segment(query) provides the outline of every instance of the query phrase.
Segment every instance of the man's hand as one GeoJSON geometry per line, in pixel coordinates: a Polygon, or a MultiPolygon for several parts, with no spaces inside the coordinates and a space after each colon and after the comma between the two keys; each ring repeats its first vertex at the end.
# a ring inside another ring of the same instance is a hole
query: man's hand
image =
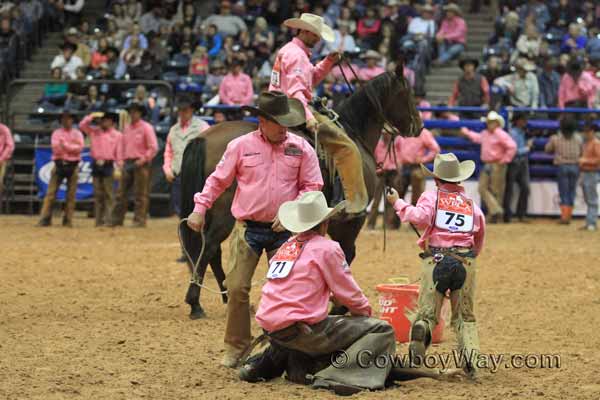
{"type": "Polygon", "coordinates": [[[168,182],[171,183],[174,181],[175,177],[172,171],[170,170],[169,170],[165,172],[165,176],[168,182]]]}
{"type": "Polygon", "coordinates": [[[279,220],[278,216],[276,216],[271,227],[274,232],[283,232],[286,230],[283,226],[279,220]]]}
{"type": "Polygon", "coordinates": [[[327,59],[335,63],[338,63],[341,59],[342,55],[338,52],[332,52],[328,54],[327,59]]]}
{"type": "Polygon", "coordinates": [[[306,121],[306,125],[307,129],[313,133],[316,133],[318,128],[318,121],[313,117],[306,121]]]}
{"type": "Polygon", "coordinates": [[[117,167],[115,167],[113,171],[113,179],[118,180],[120,180],[122,173],[121,168],[117,167]]]}
{"type": "Polygon", "coordinates": [[[386,198],[388,202],[392,205],[394,205],[397,200],[399,200],[399,195],[397,191],[393,188],[390,188],[390,190],[388,193],[386,189],[386,198]]]}
{"type": "Polygon", "coordinates": [[[104,165],[105,161],[103,160],[96,160],[96,164],[100,166],[100,167],[104,165]]]}
{"type": "Polygon", "coordinates": [[[203,228],[205,221],[205,216],[199,213],[193,212],[191,213],[190,213],[187,219],[187,224],[189,228],[196,232],[200,232],[203,228]]]}
{"type": "Polygon", "coordinates": [[[141,167],[142,166],[146,163],[145,162],[143,159],[139,159],[139,158],[135,160],[135,164],[137,167],[141,167]]]}
{"type": "Polygon", "coordinates": [[[93,118],[91,119],[102,118],[104,116],[104,112],[94,112],[89,115],[93,118]]]}

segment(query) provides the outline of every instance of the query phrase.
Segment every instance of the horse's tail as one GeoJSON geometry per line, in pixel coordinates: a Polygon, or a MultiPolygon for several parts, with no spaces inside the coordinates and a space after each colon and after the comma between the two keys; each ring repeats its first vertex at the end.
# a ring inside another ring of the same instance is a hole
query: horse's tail
{"type": "MultiPolygon", "coordinates": [[[[194,194],[202,191],[206,179],[205,172],[206,146],[206,139],[201,137],[189,142],[184,151],[180,175],[181,183],[181,218],[187,217],[194,210],[194,194]]],[[[191,230],[184,224],[182,235],[183,243],[191,258],[195,263],[200,254],[202,242],[199,234],[191,230]]]]}

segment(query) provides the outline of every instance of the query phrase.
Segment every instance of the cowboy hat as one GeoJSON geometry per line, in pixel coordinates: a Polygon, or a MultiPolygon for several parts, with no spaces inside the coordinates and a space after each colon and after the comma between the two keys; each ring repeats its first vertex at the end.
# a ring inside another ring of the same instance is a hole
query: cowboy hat
{"type": "Polygon", "coordinates": [[[430,5],[428,4],[426,4],[420,7],[420,12],[423,13],[427,12],[432,13],[434,12],[434,8],[430,5]]]}
{"type": "Polygon", "coordinates": [[[447,182],[461,182],[466,180],[473,175],[475,168],[475,163],[471,160],[459,161],[454,153],[437,154],[434,160],[434,166],[433,171],[429,170],[425,165],[421,164],[421,168],[426,176],[431,176],[447,182]]]}
{"type": "Polygon", "coordinates": [[[79,34],[78,28],[72,27],[68,29],[65,34],[67,36],[78,36],[79,34]]]}
{"type": "Polygon", "coordinates": [[[464,57],[466,58],[462,58],[459,62],[459,67],[464,70],[464,66],[467,64],[471,64],[475,66],[474,67],[476,70],[479,65],[479,61],[477,59],[468,57],[464,57]]]}
{"type": "Polygon", "coordinates": [[[522,58],[517,59],[517,60],[515,64],[515,68],[520,69],[522,69],[529,72],[534,71],[536,70],[536,66],[531,62],[525,58],[520,57],[522,58]]]}
{"type": "Polygon", "coordinates": [[[504,128],[505,124],[505,121],[503,117],[495,111],[493,111],[493,110],[489,112],[485,118],[486,123],[487,122],[491,121],[495,121],[499,123],[501,128],[504,128]]]}
{"type": "Polygon", "coordinates": [[[381,58],[381,56],[377,51],[373,50],[367,50],[366,53],[361,56],[361,58],[366,59],[375,59],[380,60],[381,58]]]}
{"type": "Polygon", "coordinates": [[[186,108],[193,108],[194,106],[194,102],[192,98],[190,96],[186,95],[182,95],[177,98],[176,105],[177,109],[180,110],[186,108]]]}
{"type": "Polygon", "coordinates": [[[75,52],[77,49],[77,45],[74,44],[69,42],[64,42],[63,44],[59,45],[59,48],[62,50],[69,49],[73,52],[75,52]]]}
{"type": "Polygon", "coordinates": [[[145,115],[146,111],[146,108],[142,103],[135,101],[127,105],[126,110],[130,113],[133,111],[137,111],[141,113],[143,115],[145,115]]]}
{"type": "Polygon", "coordinates": [[[342,201],[333,208],[329,208],[325,197],[323,193],[319,191],[305,192],[298,200],[284,202],[280,207],[278,211],[278,217],[281,224],[290,232],[299,233],[307,231],[337,214],[345,207],[346,202],[342,201]]]}
{"type": "Polygon", "coordinates": [[[108,108],[104,108],[100,111],[104,114],[99,118],[102,119],[109,119],[116,123],[119,121],[119,114],[115,112],[108,108]]]}
{"type": "Polygon", "coordinates": [[[453,3],[451,3],[443,7],[443,10],[446,11],[451,11],[455,13],[460,16],[464,15],[463,14],[461,8],[457,5],[453,3]]]}
{"type": "Polygon", "coordinates": [[[324,19],[320,16],[308,13],[302,13],[300,18],[293,18],[285,20],[283,24],[290,28],[309,31],[319,36],[324,40],[329,42],[333,42],[335,38],[334,32],[329,26],[325,24],[324,19]]]}
{"type": "Polygon", "coordinates": [[[240,107],[243,111],[247,111],[254,115],[261,116],[273,121],[282,126],[287,127],[294,127],[302,124],[306,121],[304,108],[302,104],[299,100],[287,97],[284,93],[277,91],[262,92],[258,98],[257,107],[247,106],[240,107]]]}

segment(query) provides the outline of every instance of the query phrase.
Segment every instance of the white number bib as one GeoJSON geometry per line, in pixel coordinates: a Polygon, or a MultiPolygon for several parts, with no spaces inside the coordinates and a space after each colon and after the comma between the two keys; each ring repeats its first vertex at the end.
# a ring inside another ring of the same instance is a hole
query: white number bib
{"type": "Polygon", "coordinates": [[[459,193],[454,193],[438,191],[436,206],[436,213],[435,226],[440,229],[446,230],[452,232],[464,232],[462,233],[472,232],[474,223],[474,210],[472,200],[466,198],[459,193]]]}
{"type": "Polygon", "coordinates": [[[278,71],[273,70],[271,74],[271,82],[270,80],[271,85],[275,86],[276,87],[280,87],[280,72],[278,71]]]}
{"type": "Polygon", "coordinates": [[[299,257],[306,242],[299,242],[294,237],[282,245],[270,262],[267,274],[267,279],[279,279],[286,278],[291,271],[295,263],[299,257]]]}

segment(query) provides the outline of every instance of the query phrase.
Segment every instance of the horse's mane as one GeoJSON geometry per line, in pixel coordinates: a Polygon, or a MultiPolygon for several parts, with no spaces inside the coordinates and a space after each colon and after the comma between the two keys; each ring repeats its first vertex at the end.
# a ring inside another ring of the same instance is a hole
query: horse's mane
{"type": "Polygon", "coordinates": [[[364,83],[364,86],[360,88],[353,94],[349,97],[343,100],[335,109],[339,116],[342,124],[349,135],[357,139],[366,139],[367,128],[369,120],[380,117],[376,115],[377,111],[367,95],[366,90],[369,90],[372,95],[377,97],[382,102],[388,97],[393,88],[396,81],[394,74],[391,72],[386,72],[364,83]]]}

